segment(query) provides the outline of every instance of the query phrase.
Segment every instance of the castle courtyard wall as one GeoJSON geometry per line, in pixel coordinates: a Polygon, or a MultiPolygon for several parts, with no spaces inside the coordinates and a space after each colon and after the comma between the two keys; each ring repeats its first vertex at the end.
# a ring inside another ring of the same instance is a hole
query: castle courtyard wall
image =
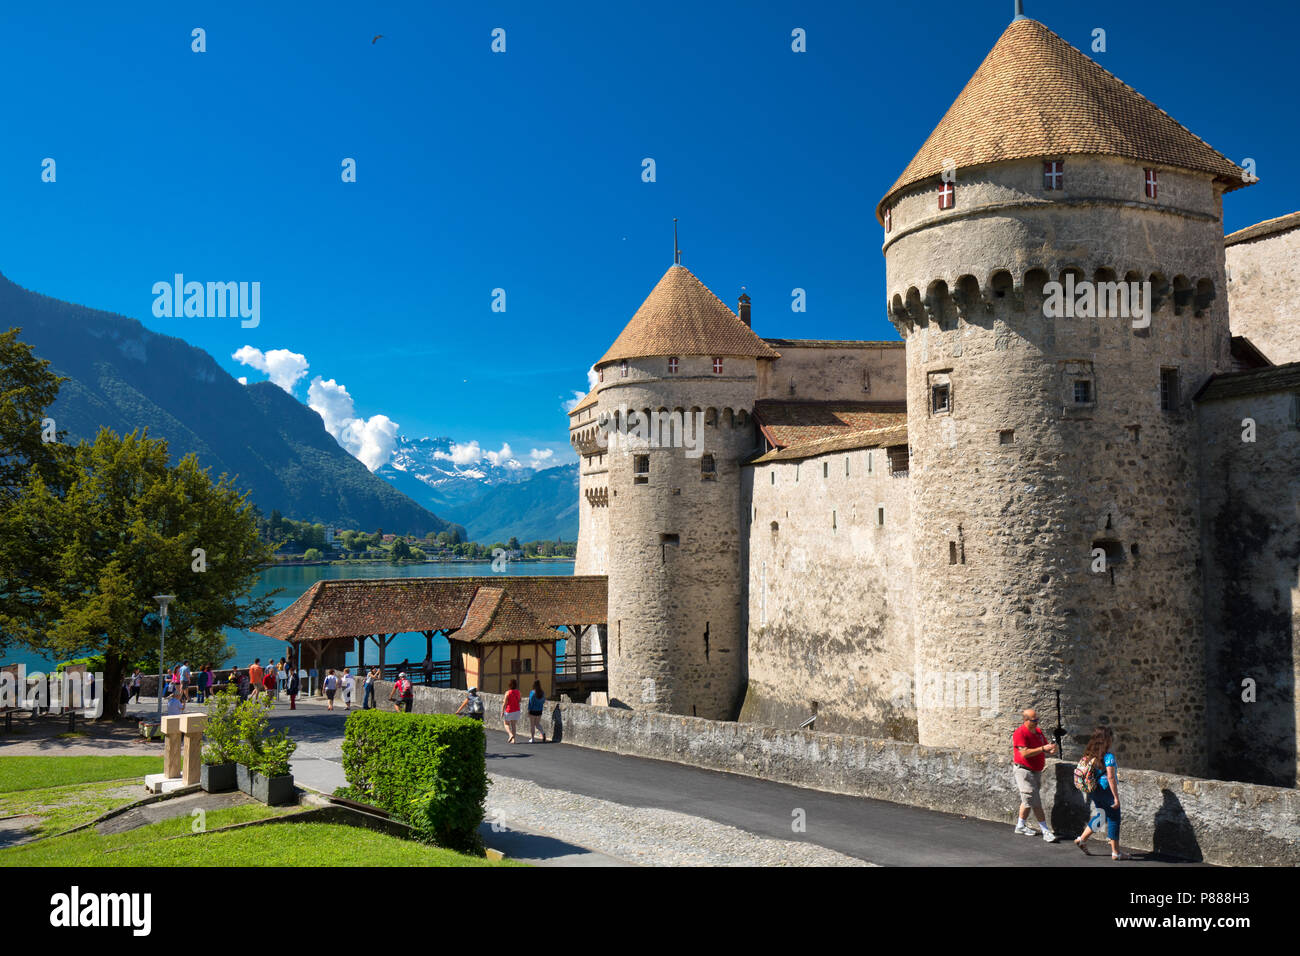
{"type": "Polygon", "coordinates": [[[1300,717],[1295,690],[1300,682],[1300,656],[1297,652],[1300,621],[1300,431],[1297,427],[1297,391],[1283,390],[1200,402],[1198,412],[1202,441],[1201,484],[1207,667],[1207,711],[1211,774],[1289,787],[1300,785],[1297,763],[1300,717]],[[1254,422],[1254,441],[1244,441],[1247,419],[1254,422]]]}
{"type": "Polygon", "coordinates": [[[1288,229],[1227,245],[1228,295],[1232,334],[1246,336],[1274,365],[1300,361],[1300,267],[1300,222],[1288,229]]]}
{"type": "Polygon", "coordinates": [[[750,504],[747,528],[748,685],[740,720],[795,728],[817,708],[817,729],[915,741],[916,715],[913,701],[912,566],[907,476],[891,476],[886,450],[874,448],[831,453],[798,461],[774,461],[746,468],[742,498],[750,504]]]}
{"type": "Polygon", "coordinates": [[[780,352],[781,357],[774,362],[764,362],[759,364],[758,399],[789,401],[904,401],[906,397],[906,366],[903,342],[850,342],[768,339],[768,343],[780,352]]]}

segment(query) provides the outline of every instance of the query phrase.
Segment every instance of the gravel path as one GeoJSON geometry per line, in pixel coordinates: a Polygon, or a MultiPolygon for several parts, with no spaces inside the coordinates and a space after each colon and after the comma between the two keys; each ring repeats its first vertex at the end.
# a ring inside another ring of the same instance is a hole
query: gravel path
{"type": "Polygon", "coordinates": [[[868,866],[875,865],[807,842],[770,839],[695,816],[660,809],[627,806],[559,790],[545,789],[525,780],[491,774],[486,823],[538,832],[635,864],[661,866],[868,866]]]}

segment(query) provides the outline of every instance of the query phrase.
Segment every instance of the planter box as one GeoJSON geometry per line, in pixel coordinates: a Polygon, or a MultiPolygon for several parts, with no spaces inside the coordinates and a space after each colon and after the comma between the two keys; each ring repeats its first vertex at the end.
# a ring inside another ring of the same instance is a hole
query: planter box
{"type": "Polygon", "coordinates": [[[238,789],[242,792],[251,796],[253,795],[251,772],[248,766],[241,763],[236,765],[236,776],[238,789]]]}
{"type": "Polygon", "coordinates": [[[286,805],[293,802],[294,790],[292,774],[287,774],[268,777],[260,773],[252,772],[252,796],[259,801],[272,806],[286,805]]]}
{"type": "Polygon", "coordinates": [[[229,792],[236,789],[237,783],[236,764],[232,762],[220,764],[201,764],[200,784],[203,791],[211,793],[229,792]]]}

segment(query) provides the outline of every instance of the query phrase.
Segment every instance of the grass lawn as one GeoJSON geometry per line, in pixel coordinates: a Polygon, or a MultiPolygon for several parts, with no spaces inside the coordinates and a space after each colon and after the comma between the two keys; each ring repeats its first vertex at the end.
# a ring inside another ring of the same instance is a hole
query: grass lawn
{"type": "Polygon", "coordinates": [[[142,785],[145,774],[162,772],[163,761],[161,756],[10,756],[0,758],[0,793],[136,777],[142,785]]]}
{"type": "MultiPolygon", "coordinates": [[[[100,834],[93,828],[61,836],[63,831],[145,796],[141,782],[144,773],[161,771],[161,758],[149,757],[0,757],[0,816],[31,814],[41,819],[32,831],[40,837],[29,843],[0,850],[0,867],[79,866],[104,867],[155,866],[487,866],[510,865],[460,854],[364,829],[337,824],[305,823],[250,828],[226,833],[192,834],[193,819],[187,815],[114,834],[100,834]]],[[[275,808],[256,803],[206,812],[206,830],[289,813],[298,808],[275,808]]]]}

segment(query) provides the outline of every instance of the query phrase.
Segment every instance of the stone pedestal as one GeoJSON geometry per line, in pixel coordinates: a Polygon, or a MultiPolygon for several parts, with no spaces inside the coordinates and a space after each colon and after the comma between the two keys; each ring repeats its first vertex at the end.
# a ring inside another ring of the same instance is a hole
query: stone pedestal
{"type": "Polygon", "coordinates": [[[164,761],[163,776],[168,779],[181,777],[182,765],[182,721],[185,715],[169,715],[162,718],[161,730],[164,735],[164,761]]]}
{"type": "Polygon", "coordinates": [[[186,786],[199,783],[201,770],[202,737],[207,715],[202,713],[180,715],[181,729],[183,736],[183,756],[181,776],[186,786]]]}

